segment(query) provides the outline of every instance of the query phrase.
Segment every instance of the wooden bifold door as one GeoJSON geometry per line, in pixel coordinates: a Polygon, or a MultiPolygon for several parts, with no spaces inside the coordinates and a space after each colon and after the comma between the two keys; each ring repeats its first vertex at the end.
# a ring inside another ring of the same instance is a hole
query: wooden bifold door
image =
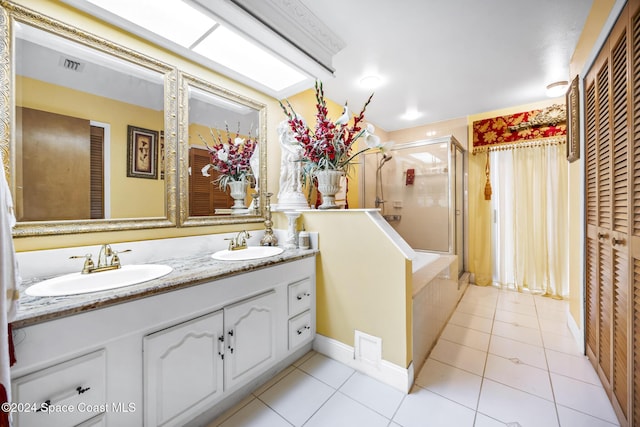
{"type": "Polygon", "coordinates": [[[640,426],[640,6],[640,0],[631,0],[625,7],[584,81],[585,135],[585,207],[586,219],[585,262],[585,335],[587,355],[596,369],[622,426],[640,426]]]}

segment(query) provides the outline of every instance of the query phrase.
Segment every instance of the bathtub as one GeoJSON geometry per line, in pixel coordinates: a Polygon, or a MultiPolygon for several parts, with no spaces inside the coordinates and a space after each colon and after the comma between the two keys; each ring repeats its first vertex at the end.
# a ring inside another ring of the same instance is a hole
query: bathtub
{"type": "Polygon", "coordinates": [[[412,313],[413,357],[414,371],[419,373],[432,348],[454,310],[466,287],[466,282],[458,280],[457,256],[420,251],[416,251],[412,263],[412,294],[413,298],[412,313]]]}

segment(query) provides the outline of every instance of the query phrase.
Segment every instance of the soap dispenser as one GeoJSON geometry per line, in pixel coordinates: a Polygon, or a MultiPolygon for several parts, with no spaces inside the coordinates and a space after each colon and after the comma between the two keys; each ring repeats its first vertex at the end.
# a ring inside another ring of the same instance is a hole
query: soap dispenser
{"type": "Polygon", "coordinates": [[[298,245],[299,249],[309,249],[310,247],[310,236],[309,232],[305,231],[304,224],[302,226],[302,230],[299,232],[298,236],[299,240],[298,245]]]}

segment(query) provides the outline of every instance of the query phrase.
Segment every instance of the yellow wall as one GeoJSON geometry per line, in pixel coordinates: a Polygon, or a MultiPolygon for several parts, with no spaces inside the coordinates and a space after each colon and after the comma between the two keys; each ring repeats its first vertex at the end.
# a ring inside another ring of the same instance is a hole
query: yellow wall
{"type": "Polygon", "coordinates": [[[331,212],[319,211],[306,211],[298,221],[304,223],[306,229],[319,232],[319,254],[317,258],[317,333],[351,346],[354,346],[354,330],[382,338],[382,358],[398,366],[407,368],[412,359],[411,264],[396,247],[362,211],[339,210],[331,212]]]}
{"type": "MultiPolygon", "coordinates": [[[[582,330],[584,322],[582,309],[583,301],[584,265],[583,255],[584,239],[584,220],[583,216],[584,190],[584,184],[581,177],[581,168],[584,164],[584,144],[580,149],[583,157],[578,161],[569,164],[568,171],[568,184],[569,248],[579,248],[579,250],[571,250],[569,254],[569,273],[570,313],[578,327],[582,330]]],[[[615,3],[615,0],[599,0],[594,2],[575,50],[570,63],[570,80],[580,73],[585,65],[587,58],[595,48],[599,48],[596,44],[597,39],[615,3]]]]}
{"type": "MultiPolygon", "coordinates": [[[[192,75],[267,105],[267,191],[277,194],[278,190],[280,155],[277,131],[277,125],[284,117],[276,100],[269,96],[252,89],[166,50],[100,21],[94,17],[80,12],[73,8],[60,2],[33,0],[16,0],[17,3],[106,39],[164,62],[192,75]]],[[[254,229],[264,228],[261,223],[247,225],[227,225],[202,227],[170,228],[93,233],[83,233],[72,235],[24,237],[14,239],[16,250],[21,251],[99,244],[106,242],[118,242],[197,235],[235,231],[243,228],[254,229]]]]}
{"type": "Polygon", "coordinates": [[[411,142],[437,138],[449,135],[453,135],[466,150],[468,146],[467,140],[468,136],[467,127],[467,117],[453,119],[416,127],[389,132],[387,136],[397,144],[407,143],[411,142]]]}
{"type": "Polygon", "coordinates": [[[111,188],[111,218],[165,217],[165,207],[164,198],[165,190],[164,179],[153,179],[127,177],[127,146],[128,132],[127,125],[158,131],[164,128],[164,111],[157,111],[67,88],[28,78],[16,78],[16,105],[88,120],[93,120],[110,124],[111,188]],[[135,121],[130,120],[135,116],[135,121]]]}

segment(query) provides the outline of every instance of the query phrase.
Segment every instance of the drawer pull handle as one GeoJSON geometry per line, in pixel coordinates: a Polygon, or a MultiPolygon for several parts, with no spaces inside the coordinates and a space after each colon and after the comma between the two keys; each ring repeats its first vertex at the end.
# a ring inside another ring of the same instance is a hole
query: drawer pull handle
{"type": "Polygon", "coordinates": [[[295,298],[298,300],[302,300],[302,298],[306,296],[306,297],[310,297],[311,295],[311,294],[307,292],[308,293],[301,294],[303,295],[299,295],[295,298]]]}
{"type": "Polygon", "coordinates": [[[305,326],[301,328],[296,331],[298,335],[301,335],[305,330],[309,330],[310,328],[310,326],[306,325],[308,326],[305,326]]]}
{"type": "Polygon", "coordinates": [[[230,352],[232,354],[234,353],[234,349],[235,343],[234,345],[235,340],[234,337],[234,333],[233,329],[232,329],[228,331],[229,339],[228,345],[227,348],[230,352]]]}
{"type": "Polygon", "coordinates": [[[36,411],[36,412],[40,412],[46,409],[52,405],[59,404],[59,403],[77,395],[83,394],[91,389],[91,387],[87,387],[78,386],[74,390],[64,393],[58,395],[44,401],[36,411]]]}
{"type": "Polygon", "coordinates": [[[219,348],[218,349],[218,353],[221,359],[224,360],[224,335],[221,335],[218,339],[218,344],[219,348]]]}

